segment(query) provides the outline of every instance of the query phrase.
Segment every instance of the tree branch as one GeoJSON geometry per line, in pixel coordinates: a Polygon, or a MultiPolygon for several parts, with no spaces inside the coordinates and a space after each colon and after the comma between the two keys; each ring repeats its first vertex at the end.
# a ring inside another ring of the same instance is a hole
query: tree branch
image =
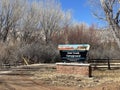
{"type": "Polygon", "coordinates": [[[99,19],[106,21],[106,18],[101,17],[95,13],[92,14],[99,19]]]}
{"type": "Polygon", "coordinates": [[[116,14],[115,18],[114,19],[117,25],[120,21],[119,19],[120,13],[120,8],[116,14]]]}

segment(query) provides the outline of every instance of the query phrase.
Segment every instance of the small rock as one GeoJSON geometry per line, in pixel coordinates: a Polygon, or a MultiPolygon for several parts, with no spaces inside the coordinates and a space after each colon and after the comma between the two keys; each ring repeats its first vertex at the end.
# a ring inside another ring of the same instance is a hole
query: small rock
{"type": "Polygon", "coordinates": [[[96,79],[95,81],[94,79],[94,82],[98,82],[100,81],[96,79]]]}

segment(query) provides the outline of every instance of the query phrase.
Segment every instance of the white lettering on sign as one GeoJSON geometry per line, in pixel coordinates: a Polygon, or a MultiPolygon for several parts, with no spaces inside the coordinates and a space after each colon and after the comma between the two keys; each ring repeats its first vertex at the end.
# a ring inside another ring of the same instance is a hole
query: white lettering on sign
{"type": "Polygon", "coordinates": [[[81,54],[78,52],[73,52],[73,54],[81,54]]]}
{"type": "Polygon", "coordinates": [[[74,54],[71,52],[67,52],[67,54],[74,54]]]}
{"type": "Polygon", "coordinates": [[[81,53],[77,52],[67,52],[67,54],[76,54],[76,55],[81,53]]]}
{"type": "Polygon", "coordinates": [[[82,56],[80,55],[66,55],[66,57],[71,58],[80,58],[82,56]]]}

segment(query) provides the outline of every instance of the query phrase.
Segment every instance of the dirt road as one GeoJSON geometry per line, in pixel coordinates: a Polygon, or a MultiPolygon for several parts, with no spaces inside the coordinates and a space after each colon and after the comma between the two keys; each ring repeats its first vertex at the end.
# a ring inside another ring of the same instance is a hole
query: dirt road
{"type": "Polygon", "coordinates": [[[42,84],[42,81],[36,80],[34,80],[27,76],[16,76],[18,75],[14,76],[2,75],[0,77],[0,90],[75,90],[75,88],[72,88],[66,87],[67,88],[63,87],[55,87],[49,86],[42,84]]]}
{"type": "Polygon", "coordinates": [[[22,76],[16,75],[12,76],[14,75],[10,76],[12,75],[1,75],[0,78],[0,90],[120,90],[120,84],[118,83],[103,84],[95,87],[87,88],[82,88],[72,87],[68,87],[52,86],[44,85],[41,80],[34,80],[30,78],[32,77],[26,76],[22,76]]]}

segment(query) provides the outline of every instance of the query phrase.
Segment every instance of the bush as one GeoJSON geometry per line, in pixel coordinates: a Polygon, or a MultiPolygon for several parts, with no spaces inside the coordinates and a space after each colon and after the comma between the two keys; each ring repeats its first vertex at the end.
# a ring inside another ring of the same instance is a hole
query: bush
{"type": "Polygon", "coordinates": [[[53,63],[58,61],[59,59],[59,55],[58,51],[55,46],[51,44],[47,45],[38,43],[31,43],[33,44],[28,44],[18,48],[19,49],[15,52],[16,56],[15,54],[16,58],[16,61],[23,62],[23,57],[30,63],[53,63]]]}
{"type": "Polygon", "coordinates": [[[1,50],[0,51],[0,65],[2,69],[3,65],[13,65],[15,61],[14,51],[15,53],[17,46],[18,45],[14,45],[12,46],[5,43],[0,43],[1,50]]]}
{"type": "Polygon", "coordinates": [[[119,52],[119,48],[118,48],[116,43],[114,42],[105,43],[107,42],[103,43],[102,43],[97,46],[96,44],[96,47],[92,48],[94,47],[90,48],[89,55],[89,59],[109,59],[107,58],[112,59],[119,59],[120,57],[119,52]]]}

